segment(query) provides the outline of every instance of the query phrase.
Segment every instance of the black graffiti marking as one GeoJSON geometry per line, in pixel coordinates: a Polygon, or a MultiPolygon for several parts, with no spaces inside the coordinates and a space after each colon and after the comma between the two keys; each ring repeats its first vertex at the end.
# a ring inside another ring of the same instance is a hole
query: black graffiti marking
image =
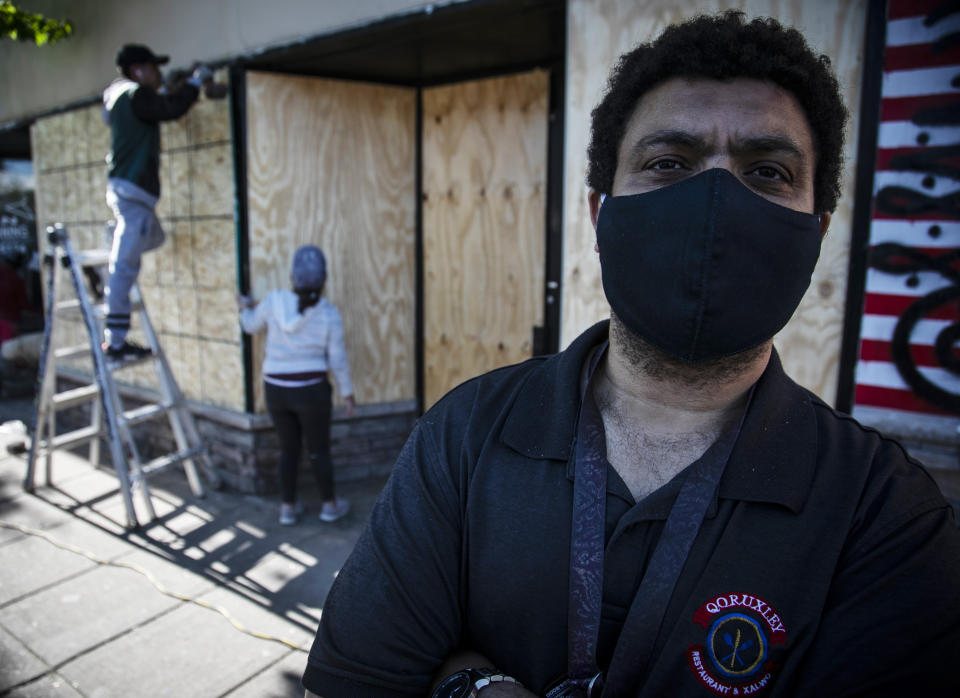
{"type": "Polygon", "coordinates": [[[953,32],[937,39],[933,44],[930,51],[934,54],[943,53],[960,44],[960,32],[953,32]]]}
{"type": "Polygon", "coordinates": [[[882,212],[898,216],[910,216],[932,211],[944,214],[951,218],[960,219],[960,191],[952,192],[939,197],[929,196],[923,193],[907,187],[897,186],[888,186],[881,189],[877,194],[877,207],[882,212]]]}
{"type": "MultiPolygon", "coordinates": [[[[960,12],[960,3],[955,0],[949,0],[934,8],[924,19],[923,24],[929,28],[938,22],[959,12],[960,12]]],[[[931,50],[934,55],[947,51],[960,43],[960,32],[952,32],[938,38],[932,45],[931,50]]],[[[956,76],[951,82],[952,86],[957,86],[960,76],[956,76]]]]}
{"type": "MultiPolygon", "coordinates": [[[[948,0],[935,7],[927,14],[923,21],[924,26],[931,27],[942,20],[955,14],[960,13],[960,1],[956,0],[948,0]]],[[[950,49],[960,41],[960,32],[954,32],[940,37],[932,45],[931,50],[934,55],[950,49]]],[[[951,81],[951,86],[956,88],[960,86],[960,75],[956,75],[951,81]]]]}
{"type": "MultiPolygon", "coordinates": [[[[932,312],[946,305],[953,305],[955,309],[960,299],[960,273],[952,266],[960,257],[960,249],[955,249],[943,255],[932,257],[919,250],[896,243],[884,243],[871,248],[869,256],[870,265],[879,270],[893,274],[909,274],[914,277],[920,271],[936,271],[954,284],[917,299],[897,320],[891,346],[892,359],[898,371],[910,388],[920,397],[932,404],[949,411],[960,412],[960,394],[953,393],[934,383],[921,373],[913,359],[910,349],[910,338],[917,323],[932,312]]],[[[935,354],[942,368],[956,375],[960,375],[960,361],[954,356],[953,347],[960,337],[960,320],[956,320],[937,334],[935,342],[935,354]]]]}
{"type": "Polygon", "coordinates": [[[960,13],[960,2],[957,0],[946,0],[946,1],[934,7],[927,15],[924,19],[923,24],[929,27],[946,18],[953,14],[960,13]]]}
{"type": "MultiPolygon", "coordinates": [[[[954,346],[960,337],[960,323],[955,323],[938,333],[935,345],[935,352],[938,360],[943,367],[954,373],[960,374],[960,358],[953,351],[954,346]]],[[[950,302],[957,299],[950,295],[945,302],[950,302]]]]}
{"type": "MultiPolygon", "coordinates": [[[[894,363],[901,375],[916,394],[930,403],[947,410],[960,413],[960,394],[952,393],[932,382],[919,371],[910,353],[910,336],[916,324],[928,313],[943,305],[957,303],[960,299],[960,287],[952,286],[941,289],[922,298],[910,306],[898,321],[895,328],[891,350],[894,363]]],[[[937,357],[945,369],[956,375],[960,375],[960,362],[953,359],[952,350],[954,343],[960,336],[960,322],[954,322],[937,334],[935,349],[937,357]]]]}
{"type": "Polygon", "coordinates": [[[913,123],[919,126],[951,126],[960,124],[960,102],[955,102],[950,104],[922,109],[918,110],[912,118],[913,123]]]}
{"type": "Polygon", "coordinates": [[[960,249],[954,249],[944,254],[933,257],[917,249],[896,243],[884,243],[873,246],[870,250],[869,257],[869,264],[878,270],[893,274],[914,274],[919,271],[936,271],[955,284],[960,284],[960,273],[954,268],[954,264],[960,257],[960,249]]]}
{"type": "MultiPolygon", "coordinates": [[[[960,144],[956,145],[926,148],[922,150],[894,155],[889,162],[889,168],[893,170],[920,171],[933,175],[942,176],[960,180],[960,152],[960,144]]],[[[919,124],[914,116],[914,122],[919,124]]]]}

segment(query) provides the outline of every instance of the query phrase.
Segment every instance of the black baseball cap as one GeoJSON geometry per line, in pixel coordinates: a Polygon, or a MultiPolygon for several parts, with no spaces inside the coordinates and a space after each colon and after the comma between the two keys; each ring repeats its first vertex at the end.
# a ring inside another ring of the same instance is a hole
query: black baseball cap
{"type": "Polygon", "coordinates": [[[151,49],[144,45],[138,44],[126,44],[119,49],[116,56],[116,65],[122,68],[135,64],[150,63],[161,65],[168,63],[170,59],[168,55],[163,55],[159,56],[154,54],[151,49]]]}

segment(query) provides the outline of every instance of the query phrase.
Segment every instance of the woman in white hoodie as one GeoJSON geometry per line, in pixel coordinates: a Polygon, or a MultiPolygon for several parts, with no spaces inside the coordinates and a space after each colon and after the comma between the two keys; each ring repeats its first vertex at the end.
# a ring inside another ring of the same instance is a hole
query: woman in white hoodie
{"type": "Polygon", "coordinates": [[[349,511],[349,502],[335,496],[330,446],[331,386],[328,380],[328,371],[333,373],[345,402],[347,416],[352,417],[355,409],[350,372],[343,340],[342,320],[338,309],[322,295],[326,274],[326,263],[322,251],[312,244],[297,248],[292,263],[291,278],[292,290],[280,289],[270,291],[258,305],[245,295],[237,297],[243,331],[252,334],[267,329],[263,374],[267,407],[279,436],[281,447],[279,474],[282,500],[278,522],[283,525],[294,525],[301,510],[297,502],[297,480],[302,440],[306,440],[308,456],[318,483],[323,503],[319,518],[326,522],[336,521],[349,511]]]}

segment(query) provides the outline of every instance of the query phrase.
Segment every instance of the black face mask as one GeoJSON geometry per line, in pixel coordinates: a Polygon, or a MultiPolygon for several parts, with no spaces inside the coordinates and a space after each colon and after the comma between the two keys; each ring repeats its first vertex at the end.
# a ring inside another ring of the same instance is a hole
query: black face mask
{"type": "Polygon", "coordinates": [[[788,322],[808,287],[819,254],[821,239],[819,217],[774,204],[750,190],[725,169],[712,169],[672,185],[642,194],[607,198],[600,209],[596,228],[604,291],[614,313],[631,332],[673,357],[693,364],[739,353],[769,340],[788,322]]]}

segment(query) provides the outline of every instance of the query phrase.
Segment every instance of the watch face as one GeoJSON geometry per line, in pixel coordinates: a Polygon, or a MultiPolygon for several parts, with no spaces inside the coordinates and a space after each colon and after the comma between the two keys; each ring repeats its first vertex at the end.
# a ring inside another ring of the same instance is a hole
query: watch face
{"type": "Polygon", "coordinates": [[[439,685],[434,695],[434,698],[464,698],[468,695],[473,683],[473,679],[468,671],[460,671],[450,676],[439,685]]]}

